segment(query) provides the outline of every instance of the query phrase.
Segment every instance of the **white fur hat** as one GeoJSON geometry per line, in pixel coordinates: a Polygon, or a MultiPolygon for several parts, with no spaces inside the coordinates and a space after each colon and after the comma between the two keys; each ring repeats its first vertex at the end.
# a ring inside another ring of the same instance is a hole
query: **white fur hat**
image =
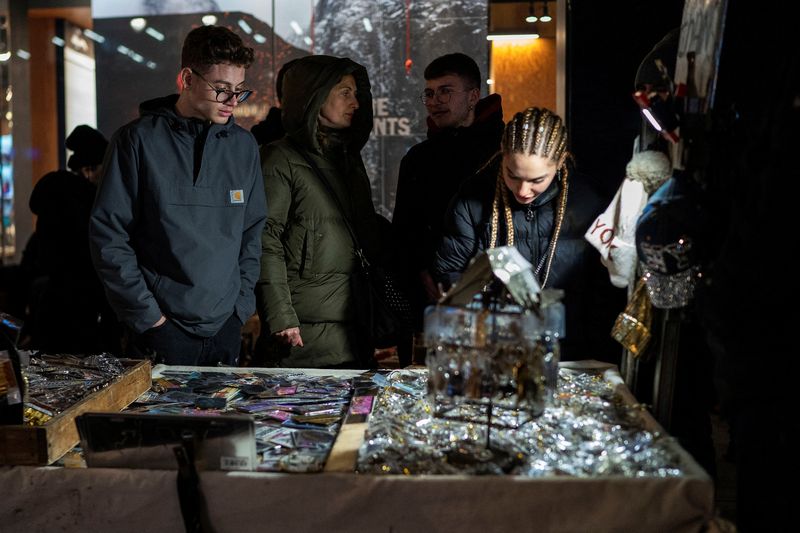
{"type": "Polygon", "coordinates": [[[649,195],[656,191],[671,175],[672,170],[670,161],[664,153],[652,150],[636,153],[626,167],[626,177],[632,180],[640,182],[644,185],[645,191],[649,195]]]}

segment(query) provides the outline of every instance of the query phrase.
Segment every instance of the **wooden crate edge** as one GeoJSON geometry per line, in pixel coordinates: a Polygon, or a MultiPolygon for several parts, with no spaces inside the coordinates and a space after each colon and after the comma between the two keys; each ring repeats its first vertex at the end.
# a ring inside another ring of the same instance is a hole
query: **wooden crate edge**
{"type": "Polygon", "coordinates": [[[25,426],[0,426],[0,465],[32,465],[41,466],[51,464],[60,458],[80,442],[74,418],[84,412],[95,411],[109,411],[118,412],[129,405],[150,388],[152,367],[150,361],[144,360],[131,365],[122,375],[102,389],[91,394],[44,425],[35,427],[25,426]],[[20,450],[17,446],[27,442],[28,450],[20,450]]]}

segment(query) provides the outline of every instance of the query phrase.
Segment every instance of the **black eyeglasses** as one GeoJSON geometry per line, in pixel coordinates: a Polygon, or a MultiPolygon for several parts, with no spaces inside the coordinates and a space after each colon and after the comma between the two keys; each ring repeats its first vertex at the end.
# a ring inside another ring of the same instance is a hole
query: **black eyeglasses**
{"type": "Polygon", "coordinates": [[[470,91],[468,90],[462,91],[456,90],[450,87],[441,87],[435,91],[431,89],[426,89],[421,93],[420,98],[423,104],[434,103],[434,99],[440,103],[445,104],[449,103],[453,94],[458,93],[465,93],[470,91]]]}
{"type": "Polygon", "coordinates": [[[236,99],[238,103],[243,103],[253,92],[252,90],[232,91],[225,89],[216,88],[209,82],[198,72],[190,69],[192,73],[197,75],[201,79],[215,92],[216,101],[222,103],[228,103],[232,98],[236,99]]]}

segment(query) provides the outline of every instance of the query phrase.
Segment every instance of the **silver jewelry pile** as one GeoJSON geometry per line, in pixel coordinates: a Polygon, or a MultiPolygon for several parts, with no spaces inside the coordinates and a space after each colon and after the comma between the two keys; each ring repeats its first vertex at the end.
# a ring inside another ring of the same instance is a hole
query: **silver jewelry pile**
{"type": "Polygon", "coordinates": [[[359,451],[357,470],[364,473],[387,474],[509,474],[533,477],[556,476],[594,477],[599,476],[648,477],[676,477],[684,474],[677,445],[671,437],[646,430],[644,426],[643,406],[625,402],[600,372],[560,368],[556,396],[541,417],[532,419],[519,412],[503,409],[492,410],[491,431],[487,444],[486,406],[463,403],[457,416],[437,417],[427,395],[427,372],[403,370],[393,372],[386,381],[370,420],[366,438],[359,451]]]}

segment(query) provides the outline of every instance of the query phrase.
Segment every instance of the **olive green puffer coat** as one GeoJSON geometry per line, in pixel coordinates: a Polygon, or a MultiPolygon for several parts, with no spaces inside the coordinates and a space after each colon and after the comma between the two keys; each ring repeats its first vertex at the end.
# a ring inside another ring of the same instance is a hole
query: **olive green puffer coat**
{"type": "Polygon", "coordinates": [[[306,159],[310,158],[324,175],[342,204],[362,246],[369,256],[377,244],[370,185],[360,154],[372,128],[372,100],[366,69],[348,59],[325,56],[310,56],[297,61],[286,74],[283,83],[283,123],[287,136],[262,148],[262,167],[269,215],[263,232],[261,274],[255,290],[262,324],[262,338],[298,325],[304,346],[291,348],[269,341],[268,364],[298,367],[320,367],[346,364],[354,366],[372,351],[365,335],[359,332],[355,320],[357,299],[365,297],[361,287],[354,282],[359,263],[340,209],[306,159]],[[320,131],[319,112],[331,89],[347,74],[355,76],[359,106],[349,129],[320,131]]]}

